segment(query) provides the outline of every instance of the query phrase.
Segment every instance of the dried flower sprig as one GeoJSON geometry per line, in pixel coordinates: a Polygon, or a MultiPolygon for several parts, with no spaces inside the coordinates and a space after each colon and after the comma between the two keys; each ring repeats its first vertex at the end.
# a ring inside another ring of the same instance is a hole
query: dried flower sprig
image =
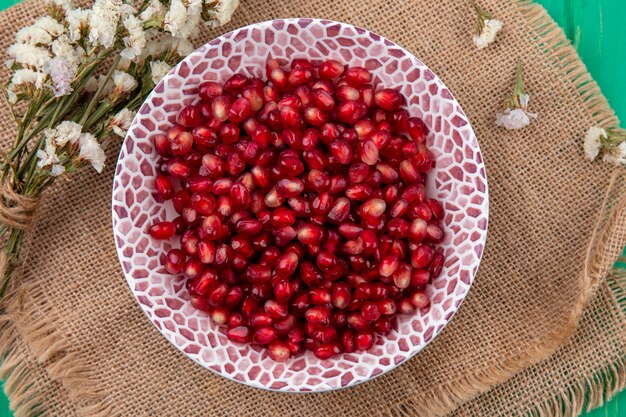
{"type": "Polygon", "coordinates": [[[496,124],[507,129],[511,130],[524,128],[530,124],[531,120],[537,118],[537,115],[528,111],[530,100],[530,95],[526,93],[523,80],[523,71],[522,64],[518,61],[516,73],[516,80],[512,95],[508,98],[504,104],[502,112],[496,114],[496,124]]]}
{"type": "Polygon", "coordinates": [[[585,155],[590,161],[595,160],[602,151],[604,162],[611,163],[617,166],[626,165],[626,131],[619,129],[611,129],[607,130],[596,126],[591,126],[586,133],[583,146],[585,155]]]}
{"type": "Polygon", "coordinates": [[[11,59],[7,63],[12,73],[5,90],[5,98],[17,127],[17,135],[10,150],[0,153],[0,186],[2,190],[0,209],[0,240],[3,244],[0,254],[0,299],[4,293],[18,260],[25,231],[30,224],[36,203],[41,194],[60,177],[89,166],[101,173],[105,163],[103,144],[113,137],[125,136],[137,110],[147,95],[172,67],[193,50],[190,39],[198,33],[200,24],[220,25],[228,22],[239,0],[96,0],[90,9],[76,8],[70,0],[49,0],[47,15],[17,32],[16,41],[7,51],[11,59]]]}
{"type": "Polygon", "coordinates": [[[490,44],[495,41],[496,36],[503,26],[503,23],[499,20],[494,18],[491,13],[478,6],[475,2],[471,1],[473,7],[477,16],[476,28],[473,37],[473,41],[478,49],[482,49],[486,47],[490,44]]]}

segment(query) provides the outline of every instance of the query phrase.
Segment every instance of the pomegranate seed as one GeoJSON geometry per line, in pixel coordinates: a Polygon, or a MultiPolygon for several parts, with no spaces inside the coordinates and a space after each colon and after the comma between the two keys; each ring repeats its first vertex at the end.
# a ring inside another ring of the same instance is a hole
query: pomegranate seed
{"type": "Polygon", "coordinates": [[[355,346],[356,350],[361,351],[365,351],[369,349],[374,345],[375,339],[374,334],[369,331],[361,331],[355,335],[355,346]]]}
{"type": "Polygon", "coordinates": [[[269,281],[271,278],[271,269],[266,266],[256,264],[252,264],[246,268],[245,272],[245,276],[248,281],[253,284],[260,284],[269,281]]]}
{"type": "Polygon", "coordinates": [[[317,305],[325,305],[331,302],[331,294],[329,290],[321,288],[316,288],[309,291],[309,300],[310,304],[317,305]]]}
{"type": "Polygon", "coordinates": [[[427,199],[429,200],[426,200],[426,204],[428,205],[432,212],[433,217],[437,220],[441,220],[443,219],[443,215],[444,213],[443,208],[440,203],[435,200],[431,199],[427,199]]]}
{"type": "Polygon", "coordinates": [[[226,334],[229,340],[239,343],[245,343],[250,341],[250,331],[247,327],[243,326],[239,326],[229,329],[226,334]]]}
{"type": "Polygon", "coordinates": [[[242,304],[241,311],[245,318],[246,317],[251,317],[257,310],[259,306],[259,305],[258,301],[251,297],[246,297],[248,298],[245,298],[242,304]]]}
{"type": "Polygon", "coordinates": [[[378,305],[379,310],[382,315],[392,315],[396,313],[397,309],[397,305],[395,301],[393,299],[387,298],[388,299],[379,300],[378,305]]]}
{"type": "Polygon", "coordinates": [[[400,300],[398,304],[398,311],[402,314],[414,314],[416,308],[408,298],[407,298],[400,300]]]}
{"type": "Polygon", "coordinates": [[[359,85],[366,84],[371,82],[371,73],[367,69],[360,67],[351,67],[346,70],[344,77],[347,82],[352,85],[359,85]]]}
{"type": "Polygon", "coordinates": [[[178,249],[172,249],[166,254],[164,266],[167,272],[171,274],[177,274],[182,271],[186,261],[186,255],[182,250],[178,249]]]}
{"type": "Polygon", "coordinates": [[[292,296],[294,291],[292,285],[287,279],[281,278],[275,282],[273,286],[275,299],[279,302],[287,302],[292,296]]]}
{"type": "Polygon", "coordinates": [[[312,68],[294,68],[289,74],[287,78],[289,84],[293,86],[304,84],[311,80],[313,77],[313,73],[312,68]]]}
{"type": "Polygon", "coordinates": [[[296,231],[293,227],[289,226],[282,226],[284,227],[274,228],[271,232],[274,237],[276,245],[281,246],[285,246],[294,239],[295,239],[297,235],[296,231]]]}
{"type": "Polygon", "coordinates": [[[352,124],[356,123],[359,120],[366,114],[367,110],[366,106],[362,102],[354,101],[342,101],[337,107],[337,119],[343,123],[352,124]]]}
{"type": "Polygon", "coordinates": [[[396,109],[403,104],[403,97],[397,90],[386,88],[377,91],[374,95],[374,100],[376,104],[384,110],[391,111],[396,109]]]}
{"type": "MultiPolygon", "coordinates": [[[[408,209],[409,205],[409,204],[405,199],[399,198],[390,208],[389,213],[390,217],[394,218],[399,218],[405,215],[408,209]]],[[[407,226],[407,234],[409,228],[407,226]]]]}
{"type": "Polygon", "coordinates": [[[285,199],[295,197],[304,191],[304,183],[300,179],[293,177],[285,178],[278,181],[275,188],[279,196],[285,199]]]}
{"type": "Polygon", "coordinates": [[[381,260],[379,268],[379,272],[381,276],[386,277],[392,276],[397,269],[399,265],[399,259],[397,255],[385,255],[381,260]]]}
{"type": "Polygon", "coordinates": [[[348,170],[348,174],[349,178],[352,183],[359,183],[364,181],[368,178],[369,174],[369,166],[363,163],[356,162],[352,164],[348,170]]]}
{"type": "Polygon", "coordinates": [[[310,262],[305,261],[300,264],[300,277],[305,284],[311,287],[314,287],[320,285],[323,279],[321,272],[310,262]]]}
{"type": "Polygon", "coordinates": [[[276,362],[284,362],[288,360],[292,353],[287,343],[278,340],[274,340],[269,344],[268,349],[268,356],[276,362]]]}
{"type": "Polygon", "coordinates": [[[405,160],[400,163],[399,168],[399,172],[401,177],[405,183],[410,184],[416,182],[420,177],[419,173],[414,166],[409,160],[405,160]]]}
{"type": "Polygon", "coordinates": [[[231,105],[230,98],[224,95],[216,96],[212,101],[212,112],[214,120],[222,122],[227,121],[231,105]]]}
{"type": "Polygon", "coordinates": [[[316,357],[323,360],[328,359],[337,354],[341,353],[341,345],[337,342],[330,342],[328,343],[324,343],[314,348],[313,352],[316,357]]]}
{"type": "Polygon", "coordinates": [[[426,285],[430,280],[431,273],[425,269],[413,269],[411,273],[410,286],[413,287],[420,287],[426,285]]]}
{"type": "Polygon", "coordinates": [[[248,80],[244,75],[240,74],[235,74],[229,78],[224,84],[224,89],[231,92],[237,92],[243,88],[247,84],[248,80]]]}
{"type": "Polygon", "coordinates": [[[276,320],[283,319],[287,316],[289,312],[287,306],[287,305],[279,303],[274,300],[269,300],[265,302],[264,307],[265,311],[272,319],[276,320]]]}
{"type": "Polygon", "coordinates": [[[287,277],[292,275],[295,271],[298,265],[298,255],[293,252],[287,252],[279,258],[275,266],[275,270],[276,274],[287,277]]]}
{"type": "Polygon", "coordinates": [[[436,252],[433,256],[431,263],[429,267],[430,274],[432,274],[432,277],[435,278],[439,276],[443,267],[444,261],[445,260],[444,256],[440,252],[436,252]]]}
{"type": "Polygon", "coordinates": [[[234,184],[231,188],[230,193],[230,197],[231,201],[236,208],[246,208],[250,204],[251,200],[250,192],[244,185],[240,184],[234,184]]]}
{"type": "Polygon", "coordinates": [[[375,321],[380,317],[381,313],[377,304],[373,302],[369,301],[365,301],[361,307],[361,315],[365,320],[370,321],[375,321]]]}
{"type": "Polygon", "coordinates": [[[209,154],[205,154],[202,159],[202,165],[206,172],[209,177],[217,179],[224,175],[225,169],[224,162],[218,157],[214,155],[209,154]]]}
{"type": "Polygon", "coordinates": [[[409,227],[407,235],[410,241],[415,243],[419,243],[425,239],[427,235],[427,229],[428,225],[426,221],[420,218],[414,220],[409,227]]]}
{"type": "Polygon", "coordinates": [[[433,249],[429,246],[423,245],[419,245],[413,252],[411,256],[411,263],[414,268],[423,268],[427,267],[430,263],[433,257],[434,253],[433,249]]]}
{"type": "Polygon", "coordinates": [[[350,353],[355,351],[354,333],[349,330],[345,330],[342,334],[340,339],[343,347],[343,351],[346,353],[350,353]]]}
{"type": "Polygon", "coordinates": [[[188,105],[182,109],[178,115],[178,123],[183,126],[187,128],[191,128],[195,127],[200,124],[202,117],[200,111],[196,106],[192,105],[188,105]]]}
{"type": "Polygon", "coordinates": [[[207,268],[203,273],[197,276],[191,281],[190,290],[191,293],[202,296],[206,294],[213,287],[219,283],[219,279],[215,270],[207,268]]]}
{"type": "Polygon", "coordinates": [[[273,325],[280,334],[284,334],[289,332],[295,327],[297,322],[297,318],[293,315],[291,314],[281,320],[278,321],[273,325]]]}
{"type": "Polygon", "coordinates": [[[178,160],[170,160],[166,165],[166,170],[170,175],[183,180],[188,178],[190,174],[191,170],[188,164],[185,163],[178,160]]]}
{"type": "Polygon", "coordinates": [[[424,143],[427,133],[427,129],[423,122],[419,119],[414,117],[408,118],[408,133],[410,138],[414,141],[418,143],[424,143]]]}
{"type": "Polygon", "coordinates": [[[227,323],[229,316],[229,310],[224,307],[215,307],[213,308],[212,308],[209,314],[210,317],[213,322],[218,325],[222,325],[227,323]]]}
{"type": "Polygon", "coordinates": [[[418,309],[424,308],[428,306],[430,303],[428,297],[424,291],[415,291],[410,294],[409,299],[412,304],[418,309]]]}
{"type": "Polygon", "coordinates": [[[277,332],[274,328],[267,326],[263,327],[259,327],[254,333],[252,337],[253,342],[264,345],[268,344],[274,340],[277,336],[277,332]]]}
{"type": "Polygon", "coordinates": [[[443,238],[443,231],[440,227],[432,223],[427,225],[426,231],[426,235],[427,239],[433,242],[440,242],[443,238]]]}
{"type": "Polygon", "coordinates": [[[215,253],[216,251],[214,242],[209,241],[199,241],[197,246],[198,257],[201,263],[208,264],[213,263],[215,259],[215,253]]]}
{"type": "Polygon", "coordinates": [[[297,236],[299,241],[305,244],[314,245],[320,244],[324,236],[324,231],[321,227],[310,224],[303,224],[298,230],[297,236]]]}
{"type": "Polygon", "coordinates": [[[335,60],[327,60],[322,62],[318,69],[318,74],[321,78],[325,78],[327,79],[340,77],[343,73],[345,68],[343,64],[335,60]]]}
{"type": "Polygon", "coordinates": [[[240,303],[243,298],[243,290],[239,287],[231,287],[228,291],[225,298],[224,302],[225,306],[232,309],[240,303]]]}
{"type": "Polygon", "coordinates": [[[154,224],[150,227],[148,231],[151,236],[156,239],[162,240],[166,240],[172,238],[176,232],[176,227],[172,222],[166,221],[162,221],[164,222],[159,222],[154,224]]]}
{"type": "Polygon", "coordinates": [[[193,145],[193,138],[191,133],[183,131],[170,141],[170,150],[172,154],[177,155],[183,155],[188,153],[191,149],[193,145]]]}
{"type": "Polygon", "coordinates": [[[328,326],[330,322],[330,311],[328,307],[322,306],[318,306],[310,308],[306,311],[305,316],[307,322],[318,325],[328,326]]]}
{"type": "Polygon", "coordinates": [[[223,94],[223,89],[222,85],[216,82],[204,82],[199,87],[199,94],[202,99],[206,101],[210,101],[214,98],[223,94]]]}
{"type": "Polygon", "coordinates": [[[218,284],[209,291],[207,298],[207,300],[212,307],[220,306],[224,303],[228,290],[228,286],[223,283],[218,284]]]}
{"type": "Polygon", "coordinates": [[[368,322],[364,319],[361,313],[350,313],[347,318],[348,325],[353,329],[357,331],[365,330],[369,328],[369,326],[368,322]]]}
{"type": "Polygon", "coordinates": [[[350,201],[346,198],[338,198],[335,202],[332,208],[328,214],[327,217],[330,221],[336,223],[340,223],[344,221],[348,216],[350,212],[350,201]]]}
{"type": "Polygon", "coordinates": [[[368,165],[375,165],[378,161],[379,154],[378,149],[374,143],[370,139],[360,143],[359,148],[359,156],[362,161],[368,165]]]}

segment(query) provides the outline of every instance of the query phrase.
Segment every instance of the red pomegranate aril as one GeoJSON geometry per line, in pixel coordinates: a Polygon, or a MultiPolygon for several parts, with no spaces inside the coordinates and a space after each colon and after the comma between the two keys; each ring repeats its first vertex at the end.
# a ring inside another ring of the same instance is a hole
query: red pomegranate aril
{"type": "Polygon", "coordinates": [[[332,110],[335,106],[335,101],[332,95],[328,92],[322,89],[315,89],[312,93],[312,98],[316,105],[319,109],[327,111],[332,110]]]}
{"type": "Polygon", "coordinates": [[[274,300],[267,300],[264,305],[265,312],[274,320],[284,319],[289,313],[287,305],[278,302],[274,300]]]}
{"type": "Polygon", "coordinates": [[[362,102],[349,100],[351,101],[342,101],[337,107],[337,119],[343,123],[352,124],[356,123],[359,120],[366,114],[367,110],[366,106],[362,102]]]}
{"type": "Polygon", "coordinates": [[[385,201],[379,198],[373,198],[363,203],[359,209],[359,213],[361,217],[365,220],[377,221],[381,217],[385,211],[386,207],[385,201]]]}
{"type": "Polygon", "coordinates": [[[313,78],[313,72],[311,68],[294,68],[289,74],[287,78],[288,83],[292,85],[292,86],[296,86],[307,83],[309,81],[313,78]]]}
{"type": "Polygon", "coordinates": [[[317,305],[325,305],[331,302],[331,293],[329,290],[321,288],[315,288],[309,291],[309,300],[310,304],[317,305]]]}
{"type": "Polygon", "coordinates": [[[335,95],[337,99],[341,102],[355,102],[360,99],[360,95],[359,90],[351,86],[347,85],[344,85],[337,88],[335,95]]]}
{"type": "Polygon", "coordinates": [[[444,263],[445,258],[443,254],[439,252],[435,252],[429,267],[429,270],[432,277],[435,278],[439,276],[442,270],[444,263]]]}
{"type": "Polygon", "coordinates": [[[229,315],[231,316],[228,318],[227,327],[228,329],[232,329],[241,326],[245,325],[246,321],[242,314],[237,312],[235,312],[229,315]]]}
{"type": "Polygon", "coordinates": [[[354,239],[358,237],[364,229],[356,223],[348,222],[344,222],[339,224],[337,230],[344,238],[349,239],[354,239]]]}
{"type": "Polygon", "coordinates": [[[178,115],[178,123],[183,126],[187,128],[191,128],[195,127],[201,123],[202,117],[200,111],[196,106],[192,105],[188,105],[182,109],[178,115]]]}
{"type": "Polygon", "coordinates": [[[377,91],[374,95],[374,100],[377,105],[381,108],[387,111],[391,111],[396,109],[403,104],[404,100],[403,96],[395,89],[386,88],[377,91]]]}
{"type": "Polygon", "coordinates": [[[256,264],[252,264],[246,268],[244,276],[250,283],[255,284],[261,284],[266,282],[271,279],[271,269],[266,266],[256,264]]]}
{"type": "Polygon", "coordinates": [[[315,225],[309,224],[303,224],[298,230],[297,236],[299,241],[305,244],[314,245],[320,244],[324,236],[324,230],[320,227],[315,225]]]}
{"type": "Polygon", "coordinates": [[[430,301],[426,293],[423,291],[418,290],[411,293],[408,298],[415,308],[419,309],[428,307],[430,303],[430,301]]]}
{"type": "Polygon", "coordinates": [[[350,303],[352,297],[352,293],[348,285],[344,283],[338,283],[333,286],[331,297],[332,305],[339,309],[345,309],[350,303]]]}
{"type": "Polygon", "coordinates": [[[216,179],[221,177],[224,175],[225,169],[224,162],[218,157],[214,155],[210,154],[205,154],[202,159],[202,165],[206,171],[207,175],[212,178],[216,179]]]}
{"type": "Polygon", "coordinates": [[[242,288],[237,286],[229,288],[224,301],[224,305],[231,309],[238,305],[243,298],[244,294],[242,288]]]}
{"type": "Polygon", "coordinates": [[[330,311],[328,307],[324,306],[317,306],[308,309],[305,314],[305,318],[309,323],[317,325],[328,326],[330,322],[330,311]]]}
{"type": "Polygon", "coordinates": [[[316,357],[322,360],[328,359],[342,351],[341,345],[337,342],[331,342],[327,343],[324,343],[314,348],[313,352],[316,357]]]}
{"type": "Polygon", "coordinates": [[[229,97],[225,95],[221,95],[216,97],[212,101],[212,111],[214,120],[222,122],[226,121],[228,118],[231,105],[231,102],[229,97]]]}
{"type": "Polygon", "coordinates": [[[167,272],[171,274],[177,274],[182,271],[186,261],[186,255],[182,250],[178,249],[172,249],[165,255],[165,261],[164,265],[167,272]]]}
{"type": "Polygon", "coordinates": [[[362,161],[368,165],[374,165],[378,162],[379,154],[378,149],[374,143],[370,140],[366,140],[359,143],[358,147],[359,151],[359,156],[362,161]]]}
{"type": "Polygon", "coordinates": [[[254,333],[252,337],[253,342],[264,345],[268,344],[273,341],[277,337],[277,333],[276,329],[268,326],[264,326],[257,329],[254,333]]]}
{"type": "Polygon", "coordinates": [[[287,278],[281,278],[274,282],[273,287],[274,296],[277,301],[282,303],[286,302],[290,300],[294,292],[293,287],[287,278]]]}
{"type": "Polygon", "coordinates": [[[161,134],[157,134],[153,136],[153,140],[154,146],[156,151],[159,155],[166,156],[170,155],[170,142],[169,138],[165,135],[161,134]]]}
{"type": "Polygon", "coordinates": [[[406,237],[409,229],[409,222],[403,219],[398,218],[394,218],[387,223],[387,230],[390,236],[401,239],[406,237]]]}
{"type": "Polygon", "coordinates": [[[428,205],[432,212],[434,219],[438,220],[442,220],[444,212],[443,208],[440,203],[435,200],[431,199],[427,199],[429,200],[426,200],[426,204],[428,205]]]}
{"type": "Polygon", "coordinates": [[[392,276],[397,269],[399,265],[399,259],[397,255],[385,255],[381,260],[379,268],[379,272],[381,276],[386,277],[392,276]]]}
{"type": "Polygon", "coordinates": [[[226,333],[229,340],[239,343],[245,343],[250,341],[250,331],[248,327],[243,326],[239,326],[229,329],[226,333]]]}
{"type": "Polygon", "coordinates": [[[361,307],[361,316],[367,321],[375,321],[380,317],[381,313],[379,309],[378,304],[370,301],[365,301],[361,307]]]}
{"type": "Polygon", "coordinates": [[[424,184],[419,183],[415,183],[410,185],[402,191],[401,197],[405,199],[410,203],[416,202],[418,203],[424,201],[425,197],[425,188],[424,184]]]}
{"type": "Polygon", "coordinates": [[[278,259],[276,264],[274,268],[276,273],[281,276],[289,277],[294,273],[297,268],[299,259],[297,254],[293,252],[287,252],[278,259]]]}
{"type": "Polygon", "coordinates": [[[364,351],[368,350],[373,346],[375,342],[375,338],[374,334],[370,331],[361,331],[355,335],[354,340],[355,338],[355,349],[358,351],[364,351]]]}
{"type": "Polygon", "coordinates": [[[148,232],[153,238],[161,240],[165,240],[169,239],[174,236],[176,232],[176,228],[173,222],[168,221],[159,222],[154,224],[149,228],[148,232]]]}
{"type": "Polygon", "coordinates": [[[395,314],[397,310],[397,306],[396,302],[392,299],[388,298],[378,301],[378,306],[379,310],[382,315],[391,315],[395,314]]]}
{"type": "Polygon", "coordinates": [[[411,184],[417,181],[420,177],[419,172],[415,168],[413,164],[409,160],[405,160],[400,163],[399,168],[399,172],[401,177],[406,184],[411,184]]]}
{"type": "Polygon", "coordinates": [[[407,235],[410,241],[416,243],[422,242],[426,238],[427,234],[428,223],[424,220],[420,218],[416,218],[410,225],[407,235]]]}
{"type": "Polygon", "coordinates": [[[310,107],[305,110],[304,114],[304,118],[307,122],[313,126],[321,126],[328,121],[328,114],[321,110],[314,107],[310,107]]]}
{"type": "Polygon", "coordinates": [[[243,88],[248,82],[248,78],[241,74],[234,74],[225,82],[223,88],[228,91],[233,92],[237,92],[243,88]]]}
{"type": "Polygon", "coordinates": [[[344,73],[345,67],[343,64],[338,61],[334,60],[327,60],[322,62],[318,68],[318,74],[320,78],[331,79],[340,77],[344,73]]]}
{"type": "Polygon", "coordinates": [[[223,283],[219,283],[210,290],[207,296],[207,300],[210,305],[214,307],[220,306],[224,303],[228,290],[228,286],[223,283]]]}
{"type": "Polygon", "coordinates": [[[335,223],[340,223],[347,219],[350,213],[350,201],[346,198],[338,198],[334,203],[332,208],[327,216],[328,220],[335,223]]]}
{"type": "Polygon", "coordinates": [[[202,83],[199,87],[199,95],[204,101],[209,101],[218,96],[223,94],[223,86],[219,83],[210,81],[202,83]]]}
{"type": "Polygon", "coordinates": [[[443,239],[444,233],[443,235],[443,230],[438,226],[435,224],[431,223],[427,225],[426,232],[426,237],[429,241],[434,242],[439,242],[443,239]]]}
{"type": "Polygon", "coordinates": [[[214,242],[209,241],[200,241],[198,244],[198,249],[197,249],[199,261],[203,263],[208,264],[213,263],[215,259],[215,253],[216,251],[214,242]]]}
{"type": "Polygon", "coordinates": [[[195,308],[202,311],[209,312],[211,308],[211,306],[204,297],[198,296],[193,294],[190,298],[190,304],[195,308]]]}
{"type": "Polygon", "coordinates": [[[219,279],[215,270],[207,267],[203,273],[197,276],[191,281],[190,290],[192,294],[203,296],[208,293],[210,289],[219,283],[219,279]]]}
{"type": "Polygon", "coordinates": [[[415,117],[410,117],[408,120],[408,134],[410,138],[414,141],[418,143],[424,143],[427,133],[427,129],[423,122],[419,119],[415,117]]]}
{"type": "Polygon", "coordinates": [[[209,315],[211,319],[215,324],[219,325],[223,325],[227,323],[229,316],[229,311],[227,308],[223,307],[215,307],[210,310],[210,311],[209,315]]]}
{"type": "Polygon", "coordinates": [[[419,245],[413,252],[411,256],[411,263],[414,268],[423,268],[427,267],[430,263],[433,257],[434,253],[433,249],[429,246],[425,245],[419,245]]]}
{"type": "Polygon", "coordinates": [[[290,314],[288,316],[281,320],[279,320],[274,324],[274,328],[281,334],[283,335],[291,331],[296,325],[298,320],[294,315],[290,314]]]}
{"type": "MultiPolygon", "coordinates": [[[[425,269],[413,269],[411,273],[410,286],[411,288],[422,287],[427,284],[430,280],[431,273],[425,269]]],[[[432,261],[431,264],[432,266],[432,261]]]]}
{"type": "Polygon", "coordinates": [[[166,170],[170,175],[179,179],[183,179],[183,180],[188,178],[191,172],[189,165],[185,163],[178,160],[173,159],[166,163],[166,170]]]}
{"type": "Polygon", "coordinates": [[[349,330],[345,330],[341,335],[340,340],[343,347],[343,352],[347,353],[351,353],[355,351],[354,333],[353,332],[349,330]]]}
{"type": "Polygon", "coordinates": [[[311,287],[314,287],[320,285],[323,279],[322,275],[318,268],[308,261],[305,261],[300,264],[300,277],[305,284],[311,287]]]}
{"type": "Polygon", "coordinates": [[[273,340],[269,345],[267,349],[268,355],[270,358],[276,362],[284,362],[288,360],[292,353],[287,343],[279,340],[273,340]]]}
{"type": "Polygon", "coordinates": [[[235,227],[238,232],[245,235],[255,235],[261,231],[262,227],[261,222],[255,219],[242,219],[237,222],[235,227]]]}
{"type": "Polygon", "coordinates": [[[357,331],[360,331],[365,330],[369,328],[369,324],[367,320],[365,320],[361,314],[361,313],[356,312],[354,313],[350,313],[347,318],[347,322],[349,326],[353,329],[357,331]]]}
{"type": "Polygon", "coordinates": [[[412,277],[412,267],[405,263],[400,263],[397,268],[393,275],[393,281],[395,286],[401,289],[407,288],[410,286],[412,277]]]}
{"type": "MultiPolygon", "coordinates": [[[[390,217],[394,218],[394,219],[403,217],[406,213],[408,209],[409,205],[409,203],[405,200],[401,198],[400,197],[390,208],[389,213],[390,217]]],[[[409,228],[407,226],[407,234],[409,228]]]]}
{"type": "Polygon", "coordinates": [[[189,152],[193,145],[193,138],[191,133],[184,131],[180,133],[170,141],[170,150],[172,154],[177,155],[183,155],[189,152]]]}
{"type": "Polygon", "coordinates": [[[295,197],[304,191],[304,183],[299,179],[295,177],[289,177],[279,180],[276,185],[275,188],[279,196],[285,199],[295,197]]]}
{"type": "Polygon", "coordinates": [[[244,316],[249,318],[258,310],[259,306],[259,302],[255,299],[249,296],[244,299],[244,300],[241,307],[241,311],[244,316]]]}
{"type": "Polygon", "coordinates": [[[360,67],[351,67],[346,70],[344,75],[344,79],[351,85],[359,85],[366,84],[371,82],[371,73],[367,69],[360,67]]]}

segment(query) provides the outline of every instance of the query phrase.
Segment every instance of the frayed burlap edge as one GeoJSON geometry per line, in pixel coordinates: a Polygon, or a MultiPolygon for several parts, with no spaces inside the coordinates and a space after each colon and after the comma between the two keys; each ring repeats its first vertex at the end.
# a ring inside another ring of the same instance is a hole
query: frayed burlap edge
{"type": "Polygon", "coordinates": [[[88,366],[73,349],[64,331],[56,326],[59,322],[52,311],[39,305],[37,301],[43,299],[44,295],[39,287],[23,286],[19,289],[7,295],[4,307],[5,312],[0,318],[0,379],[6,380],[4,387],[16,416],[50,415],[45,408],[46,400],[39,392],[29,389],[34,378],[25,364],[18,359],[22,357],[16,350],[18,338],[23,340],[38,363],[47,373],[50,379],[57,382],[67,390],[68,396],[80,415],[95,417],[106,417],[118,415],[91,374],[88,366]]]}
{"type": "MultiPolygon", "coordinates": [[[[615,395],[626,388],[626,357],[621,357],[615,362],[600,370],[594,374],[568,387],[566,391],[562,392],[545,402],[539,405],[529,414],[533,417],[545,417],[549,416],[560,417],[578,416],[585,411],[589,412],[593,409],[601,406],[615,395]]],[[[606,281],[621,311],[626,315],[626,268],[616,267],[611,273],[606,281]]],[[[626,262],[626,258],[622,258],[622,262],[626,262]]]]}
{"type": "MultiPolygon", "coordinates": [[[[80,414],[89,417],[122,416],[98,386],[88,367],[72,349],[65,332],[57,326],[58,321],[36,303],[41,289],[31,288],[16,294],[6,306],[7,314],[0,319],[0,330],[8,329],[7,321],[18,324],[21,331],[2,331],[0,338],[0,377],[6,380],[5,388],[17,415],[35,413],[45,415],[45,398],[29,389],[32,379],[24,364],[19,362],[14,351],[15,341],[20,337],[24,339],[52,379],[60,382],[68,391],[80,414]]],[[[581,292],[562,331],[547,338],[543,344],[521,352],[492,367],[440,386],[437,393],[409,399],[394,406],[388,414],[393,416],[441,415],[449,412],[499,383],[504,382],[521,370],[551,356],[574,332],[584,309],[597,287],[598,282],[605,277],[619,253],[615,242],[625,243],[626,236],[620,236],[613,232],[612,226],[625,219],[626,197],[619,201],[613,194],[617,183],[623,180],[616,170],[609,185],[585,259],[585,264],[579,278],[581,292]]],[[[587,110],[597,124],[607,127],[616,127],[619,123],[604,96],[560,28],[551,18],[543,7],[528,0],[518,0],[520,14],[526,19],[538,45],[555,58],[553,63],[571,86],[572,93],[581,97],[587,110]]],[[[598,378],[588,379],[567,392],[559,393],[552,401],[537,408],[536,415],[554,415],[565,404],[572,404],[568,410],[582,409],[585,397],[589,397],[589,406],[594,406],[624,387],[626,360],[612,366],[611,380],[598,378]]],[[[572,140],[572,146],[577,146],[578,141],[572,140]]]]}

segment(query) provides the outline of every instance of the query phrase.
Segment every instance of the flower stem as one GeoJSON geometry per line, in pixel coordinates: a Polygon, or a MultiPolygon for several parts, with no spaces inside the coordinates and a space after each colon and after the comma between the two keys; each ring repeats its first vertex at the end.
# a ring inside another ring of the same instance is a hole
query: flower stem
{"type": "Polygon", "coordinates": [[[100,95],[104,89],[107,83],[109,82],[121,59],[121,55],[118,55],[115,59],[109,71],[106,76],[105,80],[103,82],[98,88],[96,92],[92,98],[81,119],[79,124],[84,125],[88,118],[100,95]]]}

